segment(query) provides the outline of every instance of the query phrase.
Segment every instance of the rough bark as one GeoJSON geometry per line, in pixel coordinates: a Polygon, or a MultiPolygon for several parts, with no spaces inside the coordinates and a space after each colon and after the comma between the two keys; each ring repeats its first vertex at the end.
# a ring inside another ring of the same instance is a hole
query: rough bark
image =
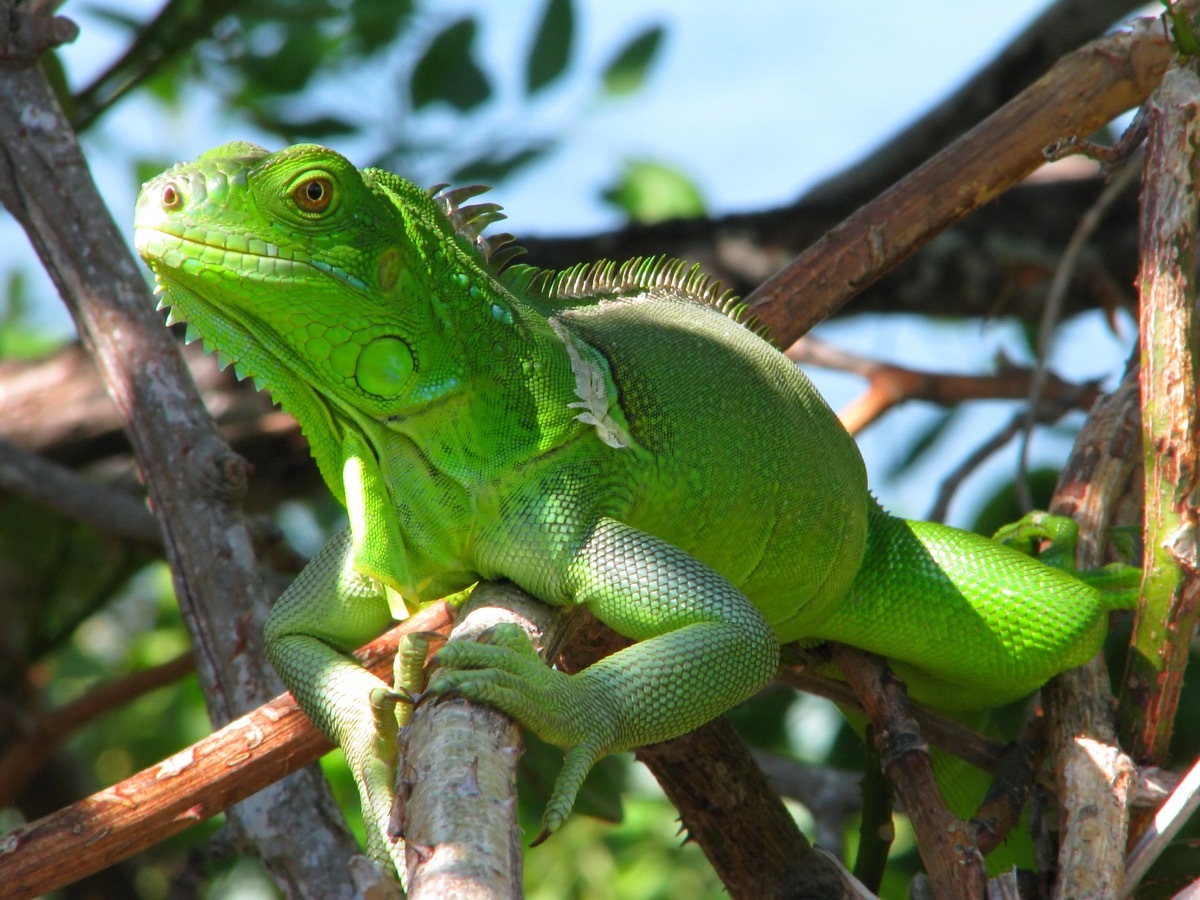
{"type": "MultiPolygon", "coordinates": [[[[244,462],[225,445],[195,392],[175,346],[156,318],[142,277],[96,190],[81,150],[42,72],[33,66],[0,66],[0,199],[24,228],[72,315],[82,340],[94,358],[123,417],[153,504],[161,518],[179,602],[195,645],[197,666],[213,720],[220,725],[272,697],[279,685],[261,652],[260,627],[265,604],[253,549],[238,506],[246,481],[244,462]]],[[[243,835],[251,835],[268,866],[290,892],[346,896],[345,881],[334,874],[355,847],[344,827],[321,827],[341,820],[320,772],[310,770],[275,785],[232,813],[230,819],[243,835]],[[290,824],[301,821],[312,824],[302,835],[290,824]]],[[[7,27],[24,21],[29,15],[5,1],[0,12],[7,27]]]]}

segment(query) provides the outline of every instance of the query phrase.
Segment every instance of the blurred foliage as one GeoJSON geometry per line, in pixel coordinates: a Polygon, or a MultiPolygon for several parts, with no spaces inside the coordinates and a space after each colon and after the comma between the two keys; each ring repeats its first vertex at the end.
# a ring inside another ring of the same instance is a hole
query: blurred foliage
{"type": "MultiPolygon", "coordinates": [[[[114,7],[99,8],[98,14],[130,34],[130,48],[89,84],[61,98],[79,128],[88,126],[135,86],[145,84],[163,104],[174,107],[185,102],[190,85],[201,82],[220,91],[226,106],[248,116],[261,129],[291,143],[367,134],[384,143],[374,162],[419,181],[427,168],[456,183],[481,173],[495,183],[549,153],[572,123],[560,119],[549,127],[528,129],[528,123],[546,117],[552,89],[569,90],[582,97],[619,98],[636,92],[645,82],[660,52],[665,32],[660,25],[649,26],[612,50],[602,72],[588,72],[575,65],[577,16],[573,0],[547,0],[522,60],[504,60],[503,68],[480,61],[481,14],[461,14],[449,20],[435,5],[385,0],[252,0],[240,4],[224,0],[170,0],[151,21],[141,24],[114,7]],[[520,85],[511,77],[523,73],[520,85]]],[[[583,102],[572,109],[595,108],[583,102]]]]}
{"type": "Polygon", "coordinates": [[[604,88],[609,95],[618,96],[631,93],[640,89],[659,51],[665,32],[661,27],[653,26],[641,32],[620,51],[605,68],[603,75],[604,88]]]}
{"type": "MultiPolygon", "coordinates": [[[[70,86],[58,56],[48,55],[43,65],[76,127],[83,131],[138,90],[171,112],[186,108],[197,83],[217,93],[225,109],[247,116],[262,130],[287,142],[371,136],[380,150],[373,162],[419,179],[431,172],[456,182],[497,182],[545,159],[575,122],[571,117],[626,98],[647,85],[668,35],[662,25],[649,25],[608,49],[595,69],[579,59],[577,8],[573,0],[544,0],[521,56],[501,59],[486,56],[483,14],[445,13],[434,4],[392,0],[168,0],[151,19],[138,22],[119,3],[89,8],[127,36],[126,48],[87,85],[70,86]],[[581,99],[566,118],[552,104],[565,93],[581,99]]],[[[0,496],[0,753],[8,722],[82,697],[90,687],[166,661],[188,645],[165,566],[138,550],[16,498],[0,496]]],[[[526,854],[526,887],[532,898],[599,898],[720,897],[725,892],[695,846],[683,842],[675,812],[626,754],[597,766],[580,796],[579,811],[547,844],[526,854]]],[[[150,765],[209,733],[203,698],[191,677],[103,715],[73,736],[65,749],[68,763],[84,790],[98,789],[150,765]]],[[[127,866],[133,894],[142,898],[274,896],[276,888],[255,862],[240,856],[219,837],[220,817],[143,854],[127,866]]],[[[791,691],[773,688],[730,714],[751,745],[842,769],[862,769],[864,748],[852,730],[821,717],[791,691]]],[[[705,213],[701,189],[662,160],[628,160],[603,196],[633,220],[646,222],[705,213]]],[[[0,359],[40,355],[50,343],[29,321],[30,298],[21,272],[7,274],[0,316],[0,359]]],[[[533,834],[561,754],[532,740],[522,760],[520,815],[527,834],[533,834]]],[[[919,866],[909,830],[901,817],[881,895],[906,896],[908,879],[919,866]]],[[[301,517],[311,531],[331,532],[343,515],[324,494],[280,511],[281,526],[301,517]]],[[[908,471],[956,421],[954,411],[940,413],[914,442],[899,450],[892,475],[908,471]]],[[[339,752],[322,761],[337,796],[362,837],[356,792],[339,752]]],[[[979,526],[988,532],[1017,517],[1006,487],[980,515],[979,526]]],[[[1176,738],[1177,758],[1194,758],[1200,739],[1200,718],[1183,716],[1176,738]]],[[[858,822],[845,822],[844,857],[852,864],[858,846],[858,822]]],[[[142,160],[133,175],[139,182],[162,169],[167,160],[142,160]]],[[[21,813],[0,808],[0,829],[14,825],[21,813]]],[[[814,816],[794,805],[796,816],[811,837],[814,816]]],[[[1189,858],[1195,849],[1181,844],[1170,863],[1189,858]]],[[[1189,682],[1184,708],[1200,702],[1189,682]]],[[[1036,473],[1039,492],[1051,475],[1036,473]]],[[[315,546],[310,535],[293,543],[315,546]]]]}
{"type": "Polygon", "coordinates": [[[115,538],[103,535],[26,499],[0,494],[0,593],[4,624],[0,639],[0,695],[15,691],[27,668],[72,639],[81,623],[94,622],[93,615],[110,604],[131,577],[148,562],[147,555],[115,538]]]}
{"type": "Polygon", "coordinates": [[[603,198],[613,206],[625,213],[630,220],[646,224],[677,218],[701,217],[705,212],[705,205],[698,187],[675,168],[651,160],[631,160],[626,163],[617,183],[603,192],[603,198]]]}

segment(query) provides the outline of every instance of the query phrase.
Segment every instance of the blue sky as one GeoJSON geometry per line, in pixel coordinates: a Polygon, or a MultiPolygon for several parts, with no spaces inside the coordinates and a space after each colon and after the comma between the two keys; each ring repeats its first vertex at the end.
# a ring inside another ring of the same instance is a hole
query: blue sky
{"type": "MultiPolygon", "coordinates": [[[[948,93],[1035,16],[1046,0],[1012,0],[1000,5],[956,0],[863,0],[854,4],[788,0],[750,0],[738,6],[706,0],[579,0],[574,66],[583,76],[552,93],[531,126],[569,135],[552,156],[508,182],[492,196],[511,216],[506,226],[519,235],[588,233],[620,224],[598,197],[627,158],[652,158],[678,167],[697,183],[714,213],[766,208],[788,202],[816,183],[854,161],[948,93]],[[666,25],[667,38],[645,89],[617,103],[597,101],[587,74],[599,72],[615,48],[652,22],[666,25]]],[[[119,224],[127,224],[137,186],[129,180],[130,158],[186,159],[232,138],[264,139],[243,120],[222,116],[212,96],[197,88],[184,111],[172,112],[143,97],[122,104],[88,135],[85,146],[95,174],[119,224]]],[[[934,325],[893,317],[872,324],[836,323],[822,328],[826,338],[863,353],[911,365],[978,372],[1001,352],[1020,357],[1020,341],[1008,326],[990,324],[934,325]]],[[[478,54],[485,59],[522,59],[543,0],[516,0],[503,4],[445,0],[425,5],[450,22],[465,11],[485,13],[478,54]]],[[[61,12],[80,21],[84,33],[62,53],[72,82],[82,84],[124,46],[125,35],[88,13],[85,4],[68,3],[61,12]]],[[[1119,367],[1129,341],[1116,339],[1092,319],[1075,326],[1085,353],[1058,362],[1071,378],[1103,376],[1119,367]]],[[[859,439],[870,468],[880,470],[935,411],[917,407],[868,431],[859,439]]],[[[875,479],[883,500],[906,514],[921,515],[932,500],[931,486],[948,465],[944,456],[932,458],[925,476],[894,485],[875,479]]],[[[370,107],[393,84],[373,73],[362,73],[325,101],[370,107]]],[[[23,237],[8,219],[0,220],[0,238],[8,249],[0,261],[0,278],[15,268],[38,269],[23,237]]],[[[952,444],[978,439],[1009,418],[1006,409],[987,404],[965,420],[952,444]]],[[[853,379],[816,372],[813,377],[836,409],[861,387],[853,379]]],[[[1011,459],[994,462],[969,488],[965,507],[1013,469],[1011,459]]],[[[337,145],[355,161],[368,162],[374,148],[370,137],[337,145]]],[[[1034,458],[1056,460],[1066,452],[1062,441],[1037,443],[1034,458]]],[[[70,326],[59,305],[47,304],[41,316],[64,331],[70,326]]],[[[120,7],[130,14],[149,16],[159,3],[136,0],[120,7]]],[[[500,86],[502,105],[520,92],[515,83],[500,86]]],[[[53,297],[49,281],[38,281],[33,292],[53,297]]],[[[430,170],[425,181],[443,180],[446,174],[430,170]]]]}
{"type": "MultiPolygon", "coordinates": [[[[574,68],[582,73],[599,71],[615,48],[647,24],[662,23],[668,36],[646,87],[628,100],[604,103],[591,98],[586,77],[556,93],[535,126],[560,127],[570,136],[551,159],[504,186],[501,200],[527,233],[589,232],[618,222],[595,198],[625,157],[649,157],[676,164],[702,187],[713,211],[751,210],[783,202],[861,155],[939,99],[1012,37],[1044,6],[1046,0],[1011,0],[1004,4],[964,3],[960,0],[869,1],[852,4],[782,0],[750,0],[732,17],[729,4],[698,0],[579,0],[574,68]]],[[[212,101],[202,91],[191,97],[192,111],[175,116],[148,101],[128,103],[103,121],[89,142],[92,156],[128,156],[130,134],[137,134],[137,152],[187,158],[225,140],[255,135],[247,123],[214,115],[212,101]]],[[[520,59],[542,8],[542,0],[516,0],[503,4],[444,0],[427,6],[449,23],[464,12],[484,13],[478,55],[496,60],[520,59]]],[[[88,7],[70,3],[62,10],[85,25],[81,39],[62,52],[73,81],[82,82],[123,46],[124,35],[104,21],[84,14],[88,7]]],[[[331,102],[369,109],[391,83],[368,73],[331,102]]],[[[158,3],[128,0],[123,7],[148,17],[158,3]]],[[[369,158],[369,141],[344,147],[369,158]]],[[[121,196],[114,209],[129,207],[121,196]]]]}

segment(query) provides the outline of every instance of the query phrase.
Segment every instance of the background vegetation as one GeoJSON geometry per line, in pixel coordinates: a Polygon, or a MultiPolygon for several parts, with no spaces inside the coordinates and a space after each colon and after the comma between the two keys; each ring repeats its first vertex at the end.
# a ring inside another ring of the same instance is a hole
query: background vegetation
{"type": "MultiPolygon", "coordinates": [[[[175,160],[139,150],[139,131],[203,133],[207,117],[272,143],[316,141],[346,148],[359,164],[380,164],[422,183],[486,181],[504,189],[540,166],[556,165],[565,138],[591,116],[613,118],[654,79],[671,41],[672,23],[650,19],[614,39],[603,53],[580,57],[583,2],[544,0],[506,56],[486,54],[484,4],[449,14],[431,3],[378,0],[173,0],[136,18],[115,6],[63,10],[109,38],[109,61],[82,84],[68,78],[57,48],[41,59],[67,117],[85,139],[136,101],[141,111],[118,148],[110,131],[86,144],[95,173],[123,182],[125,193],[175,160]]],[[[155,526],[145,514],[138,469],[97,375],[49,307],[58,302],[29,269],[0,256],[0,616],[0,833],[128,776],[209,733],[204,694],[188,671],[188,638],[155,526]]],[[[1098,391],[1116,385],[1135,329],[1136,187],[1116,195],[1062,296],[1062,316],[1043,324],[1041,311],[1059,260],[1079,220],[1105,189],[1094,168],[1058,167],[947,234],[862,296],[819,333],[851,356],[814,342],[795,348],[796,357],[840,372],[819,382],[837,401],[848,401],[884,499],[907,514],[950,517],[988,532],[1019,515],[1022,502],[1046,505],[1056,472],[1098,391]],[[1032,452],[1021,450],[1032,366],[1046,354],[1061,371],[1039,388],[1052,410],[1032,429],[1032,452]],[[964,482],[970,500],[950,506],[964,482]],[[970,370],[947,364],[961,353],[970,370]]],[[[1096,36],[1137,7],[1135,3],[1059,1],[966,86],[883,148],[798,198],[778,193],[770,209],[713,215],[700,184],[666,159],[605,158],[612,175],[600,196],[614,227],[601,233],[530,237],[528,261],[552,267],[589,259],[660,252],[698,260],[745,293],[823,232],[1043,73],[1057,57],[1096,36]]],[[[681,845],[675,813],[643,770],[625,758],[607,761],[566,829],[525,859],[529,897],[720,897],[722,886],[695,845],[681,845]]],[[[245,503],[271,597],[343,518],[320,484],[294,427],[264,400],[193,352],[188,364],[224,435],[252,471],[245,503]]],[[[775,687],[733,714],[740,732],[782,776],[801,779],[789,806],[810,836],[853,861],[859,840],[855,781],[864,764],[862,747],[826,702],[775,687]]],[[[277,890],[262,866],[231,843],[220,816],[63,892],[78,897],[273,896],[277,890]]],[[[920,863],[902,817],[881,894],[900,897],[920,863]]],[[[550,751],[534,746],[525,756],[522,814],[533,832],[550,751]]],[[[1172,750],[1180,761],[1197,757],[1198,724],[1182,717],[1172,750]]],[[[322,763],[340,803],[355,802],[348,776],[335,753],[322,763]]],[[[870,47],[844,47],[845,65],[870,65],[870,47]]],[[[715,123],[735,122],[734,109],[696,112],[715,123]]],[[[1163,883],[1197,877],[1189,857],[1163,883]]],[[[740,47],[712,65],[736,66],[740,47]]],[[[699,4],[694,15],[735,15],[699,4]]]]}

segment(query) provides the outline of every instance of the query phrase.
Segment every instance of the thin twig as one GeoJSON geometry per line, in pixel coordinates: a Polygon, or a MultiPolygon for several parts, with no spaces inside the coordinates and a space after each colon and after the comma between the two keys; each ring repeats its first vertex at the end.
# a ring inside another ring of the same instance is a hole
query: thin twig
{"type": "Polygon", "coordinates": [[[146,694],[179,680],[195,670],[190,651],[165,663],[132,673],[124,677],[103,684],[70,703],[39,716],[25,729],[21,740],[8,744],[0,755],[0,807],[6,806],[16,798],[17,794],[50,761],[54,750],[74,733],[97,718],[146,694]]]}
{"type": "Polygon", "coordinates": [[[1056,266],[1047,295],[1038,331],[1035,364],[1028,392],[1028,401],[1019,446],[1017,475],[1014,486],[1018,503],[1025,512],[1032,511],[1033,505],[1028,478],[1028,452],[1039,408],[1049,375],[1047,364],[1053,332],[1061,316],[1068,288],[1081,253],[1111,207],[1141,172],[1140,160],[1130,160],[1104,189],[1091,208],[1081,217],[1056,266]]]}
{"type": "MultiPolygon", "coordinates": [[[[1019,434],[1024,426],[1025,412],[1019,412],[1002,428],[993,437],[981,444],[970,454],[943,480],[933,507],[927,517],[929,521],[943,522],[948,513],[949,505],[955,493],[968,476],[993,454],[1000,450],[1019,434]]],[[[1046,402],[1042,403],[1038,411],[1039,419],[1051,422],[1057,420],[1069,407],[1064,406],[1060,397],[1058,402],[1052,405],[1046,402]]]]}
{"type": "MultiPolygon", "coordinates": [[[[785,354],[795,362],[858,375],[868,380],[868,389],[838,414],[843,426],[852,434],[858,433],[894,406],[910,400],[924,400],[949,407],[966,400],[993,399],[1020,399],[1028,396],[1032,379],[1037,377],[1034,370],[1005,365],[1000,372],[989,374],[968,374],[922,371],[881,361],[832,346],[808,334],[789,348],[785,354]]],[[[1050,373],[1045,382],[1051,387],[1055,405],[1088,409],[1099,395],[1098,383],[1072,384],[1050,373]]]]}

